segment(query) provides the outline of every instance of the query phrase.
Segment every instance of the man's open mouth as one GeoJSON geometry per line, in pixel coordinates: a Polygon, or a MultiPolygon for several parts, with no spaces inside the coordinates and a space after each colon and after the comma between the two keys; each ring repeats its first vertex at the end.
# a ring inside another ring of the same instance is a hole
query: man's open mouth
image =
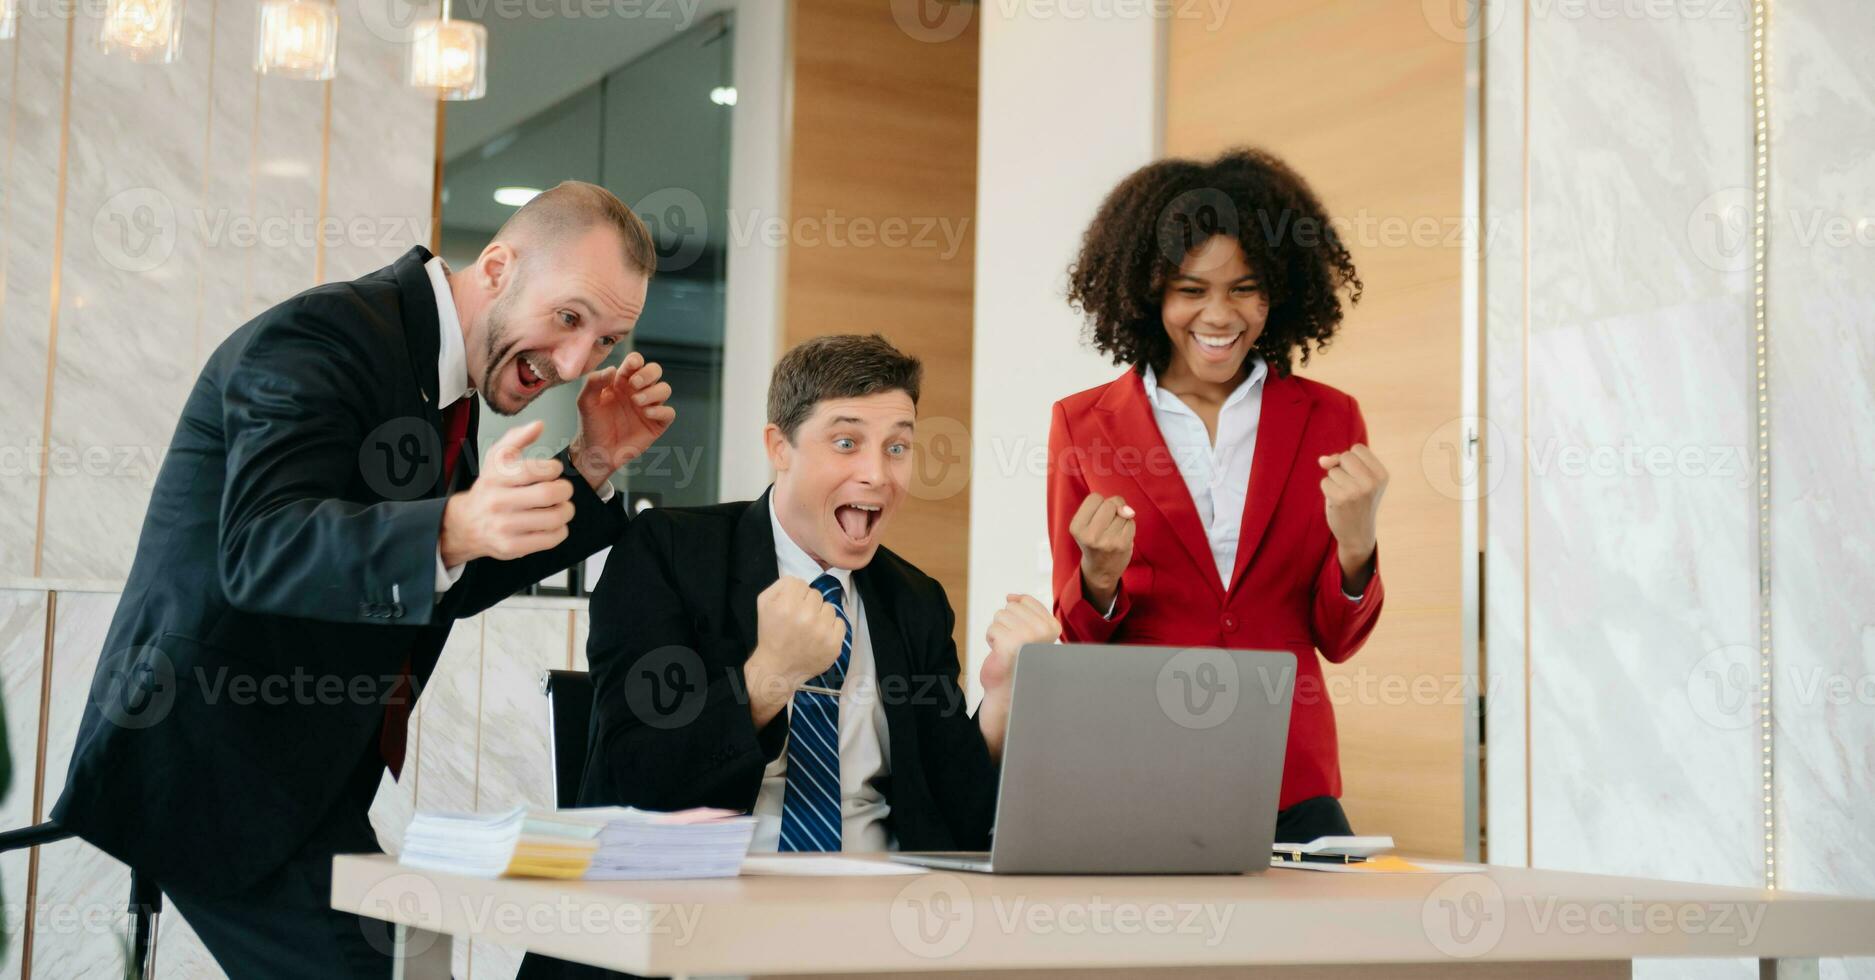
{"type": "Polygon", "coordinates": [[[882,514],[882,505],[867,503],[850,503],[837,506],[835,512],[837,522],[848,539],[854,543],[863,543],[869,539],[882,514]]]}
{"type": "Polygon", "coordinates": [[[515,360],[515,368],[518,383],[524,391],[533,392],[546,386],[548,382],[529,362],[527,355],[516,355],[515,360]]]}

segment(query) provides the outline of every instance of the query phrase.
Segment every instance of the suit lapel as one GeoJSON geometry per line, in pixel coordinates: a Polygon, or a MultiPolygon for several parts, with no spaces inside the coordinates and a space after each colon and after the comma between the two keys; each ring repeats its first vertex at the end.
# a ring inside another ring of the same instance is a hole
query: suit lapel
{"type": "MultiPolygon", "coordinates": [[[[1140,375],[1131,370],[1111,386],[1096,404],[1095,416],[1112,448],[1133,447],[1143,452],[1145,460],[1128,475],[1140,489],[1145,499],[1160,512],[1215,593],[1221,598],[1224,592],[1208,540],[1189,491],[1153,415],[1140,375]],[[1152,472],[1169,467],[1169,472],[1152,472]]],[[[1107,466],[1120,470],[1111,454],[1084,461],[1084,465],[1107,466]]]]}
{"type": "MultiPolygon", "coordinates": [[[[401,323],[413,381],[419,392],[423,420],[439,438],[438,445],[445,448],[448,434],[438,402],[439,392],[440,319],[435,292],[425,265],[433,256],[423,246],[414,246],[391,265],[399,286],[401,323]]],[[[466,468],[458,465],[454,483],[465,486],[464,479],[473,480],[475,469],[473,464],[466,468]]],[[[440,466],[433,496],[445,495],[454,488],[443,484],[440,466]]],[[[469,438],[465,439],[465,447],[473,446],[476,417],[472,406],[469,438]]]]}
{"type": "Polygon", "coordinates": [[[1311,406],[1300,384],[1292,377],[1273,374],[1265,381],[1249,482],[1231,583],[1232,592],[1242,582],[1246,568],[1262,540],[1292,469],[1311,406]]]}
{"type": "Polygon", "coordinates": [[[752,653],[758,638],[756,600],[760,593],[780,577],[770,514],[771,489],[746,508],[737,522],[732,540],[731,569],[728,599],[738,638],[752,653]]]}

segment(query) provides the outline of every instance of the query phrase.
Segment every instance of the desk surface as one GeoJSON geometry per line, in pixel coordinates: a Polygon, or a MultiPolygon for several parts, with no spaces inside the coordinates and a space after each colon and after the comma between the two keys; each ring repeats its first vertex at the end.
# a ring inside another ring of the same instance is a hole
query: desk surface
{"type": "Polygon", "coordinates": [[[643,975],[1249,965],[1625,960],[1638,957],[1780,958],[1875,955],[1875,900],[1491,866],[1454,876],[1379,876],[1276,870],[1252,877],[1020,877],[937,872],[911,877],[774,877],[642,882],[561,882],[527,879],[480,880],[403,868],[385,855],[336,857],[332,904],[338,909],[442,933],[510,944],[643,975]]]}

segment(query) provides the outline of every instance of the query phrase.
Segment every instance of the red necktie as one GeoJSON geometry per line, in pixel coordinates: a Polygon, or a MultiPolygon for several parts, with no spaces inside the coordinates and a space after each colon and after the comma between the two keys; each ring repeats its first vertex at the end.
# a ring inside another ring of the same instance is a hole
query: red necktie
{"type": "MultiPolygon", "coordinates": [[[[411,659],[407,656],[387,703],[380,738],[380,752],[394,779],[399,778],[405,757],[409,720],[412,708],[411,659]]],[[[471,410],[471,397],[463,397],[443,410],[443,420],[445,432],[443,464],[443,483],[446,494],[453,485],[453,477],[467,433],[471,410]]]]}

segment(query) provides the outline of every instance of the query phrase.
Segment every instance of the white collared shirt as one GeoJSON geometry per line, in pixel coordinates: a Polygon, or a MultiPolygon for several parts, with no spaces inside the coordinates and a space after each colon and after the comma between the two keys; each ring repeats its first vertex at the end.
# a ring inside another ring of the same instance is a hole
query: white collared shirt
{"type": "Polygon", "coordinates": [[[1228,590],[1235,566],[1260,417],[1263,385],[1268,373],[1267,362],[1257,357],[1246,379],[1227,397],[1219,409],[1215,444],[1199,415],[1172,392],[1161,388],[1150,365],[1143,374],[1144,390],[1165,443],[1183,477],[1204,528],[1222,585],[1228,590]]]}
{"type": "MultiPolygon", "coordinates": [[[[438,389],[437,406],[440,411],[471,395],[467,373],[466,350],[460,323],[447,278],[447,270],[442,258],[438,256],[426,261],[425,268],[435,294],[439,322],[438,389]]],[[[437,548],[435,591],[440,594],[448,591],[461,578],[465,565],[448,566],[443,563],[440,543],[437,548]]]]}
{"type": "MultiPolygon", "coordinates": [[[[1259,425],[1263,387],[1268,374],[1267,362],[1259,357],[1244,381],[1228,396],[1220,408],[1215,442],[1194,410],[1173,393],[1160,387],[1149,364],[1141,380],[1158,428],[1181,473],[1205,531],[1222,586],[1228,591],[1241,541],[1241,530],[1259,425]]],[[[1359,602],[1364,595],[1349,594],[1343,586],[1342,594],[1349,602],[1359,602]]],[[[1102,616],[1110,619],[1119,600],[1117,595],[1102,616]]]]}
{"type": "MultiPolygon", "coordinates": [[[[841,689],[838,743],[839,747],[843,851],[880,852],[896,848],[884,823],[891,809],[878,785],[891,772],[886,716],[863,605],[849,569],[823,568],[791,538],[778,519],[771,490],[769,508],[779,573],[811,583],[824,573],[833,575],[842,586],[844,609],[853,632],[848,669],[841,689]]],[[[773,852],[779,847],[786,782],[786,746],[766,767],[753,812],[757,821],[750,852],[773,852]]]]}

